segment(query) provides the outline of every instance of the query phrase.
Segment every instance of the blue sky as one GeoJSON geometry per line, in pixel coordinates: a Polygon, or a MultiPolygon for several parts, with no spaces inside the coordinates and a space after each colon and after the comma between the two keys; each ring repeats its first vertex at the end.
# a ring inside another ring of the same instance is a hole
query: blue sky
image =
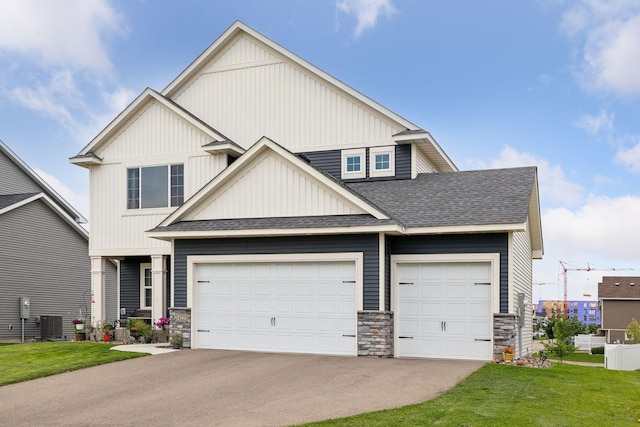
{"type": "Polygon", "coordinates": [[[517,1],[491,0],[315,0],[233,1],[69,0],[63,2],[4,0],[0,6],[0,138],[79,210],[88,216],[88,172],[67,162],[147,86],[160,91],[237,19],[431,133],[461,170],[532,165],[538,165],[546,258],[534,264],[534,285],[534,299],[562,297],[561,259],[579,268],[634,268],[622,271],[568,272],[569,299],[594,299],[601,275],[640,275],[640,188],[640,2],[633,0],[527,0],[517,1]]]}

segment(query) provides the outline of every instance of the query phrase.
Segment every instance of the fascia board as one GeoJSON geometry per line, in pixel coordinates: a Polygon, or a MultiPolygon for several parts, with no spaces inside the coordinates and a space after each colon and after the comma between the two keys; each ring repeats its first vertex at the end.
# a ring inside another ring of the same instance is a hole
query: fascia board
{"type": "Polygon", "coordinates": [[[399,144],[416,143],[416,144],[427,143],[434,149],[441,160],[441,165],[446,165],[452,171],[458,171],[458,168],[437,142],[433,136],[428,131],[423,131],[425,132],[393,136],[394,141],[399,144]]]}
{"type": "Polygon", "coordinates": [[[169,241],[177,238],[186,239],[223,238],[228,237],[235,237],[239,238],[248,237],[261,237],[313,235],[321,235],[377,233],[401,234],[401,227],[393,224],[388,225],[372,226],[340,227],[320,228],[299,228],[267,229],[227,230],[195,231],[145,231],[146,237],[169,241]]]}
{"type": "Polygon", "coordinates": [[[381,114],[398,123],[401,127],[413,129],[419,129],[416,125],[395,113],[327,73],[298,56],[240,21],[236,21],[212,44],[200,55],[175,79],[160,93],[165,96],[171,98],[177,89],[181,87],[182,82],[194,75],[202,66],[234,37],[241,32],[243,32],[258,40],[296,64],[301,67],[316,75],[330,84],[340,89],[381,114]]]}
{"type": "Polygon", "coordinates": [[[228,167],[219,174],[188,200],[178,209],[161,222],[158,226],[167,226],[182,218],[194,208],[216,188],[221,186],[230,179],[242,170],[243,166],[251,161],[257,156],[266,150],[270,149],[311,175],[312,177],[328,187],[376,218],[379,219],[389,219],[387,215],[363,200],[348,190],[334,182],[299,158],[264,136],[246,152],[228,167]]]}
{"type": "Polygon", "coordinates": [[[516,223],[514,224],[499,224],[477,225],[448,226],[428,227],[407,227],[403,229],[403,234],[410,235],[439,234],[483,233],[494,232],[503,232],[526,231],[526,223],[516,223]]]}
{"type": "Polygon", "coordinates": [[[155,100],[171,111],[214,140],[221,141],[227,140],[226,138],[218,134],[202,122],[189,115],[182,109],[167,100],[162,95],[149,88],[147,88],[119,114],[97,135],[80,151],[79,156],[84,155],[100,146],[103,142],[118,131],[128,120],[132,116],[145,106],[150,100],[155,100]]]}
{"type": "Polygon", "coordinates": [[[531,197],[529,205],[528,214],[529,219],[532,248],[535,252],[539,253],[540,258],[535,259],[541,259],[544,253],[543,237],[542,230],[541,217],[539,199],[538,181],[537,174],[537,168],[536,170],[531,197]]]}

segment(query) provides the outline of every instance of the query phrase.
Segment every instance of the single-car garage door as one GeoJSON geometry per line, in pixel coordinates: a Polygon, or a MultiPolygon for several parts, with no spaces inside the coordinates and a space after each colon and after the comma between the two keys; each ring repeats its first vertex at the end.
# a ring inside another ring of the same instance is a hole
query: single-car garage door
{"type": "Polygon", "coordinates": [[[491,360],[492,354],[491,263],[447,263],[397,264],[397,294],[398,298],[396,311],[397,331],[397,346],[396,355],[402,357],[444,358],[479,360],[491,360]]]}
{"type": "Polygon", "coordinates": [[[229,263],[201,264],[196,267],[196,322],[195,329],[198,348],[350,355],[357,355],[356,327],[357,318],[355,267],[354,262],[329,262],[259,263],[229,263]]]}

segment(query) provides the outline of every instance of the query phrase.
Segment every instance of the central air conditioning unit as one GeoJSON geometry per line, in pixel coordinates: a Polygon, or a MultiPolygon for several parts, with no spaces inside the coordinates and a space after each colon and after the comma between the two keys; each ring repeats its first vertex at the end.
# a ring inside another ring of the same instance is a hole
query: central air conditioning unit
{"type": "Polygon", "coordinates": [[[40,327],[40,335],[42,339],[51,339],[62,338],[62,316],[50,316],[44,315],[40,316],[41,320],[40,327]]]}

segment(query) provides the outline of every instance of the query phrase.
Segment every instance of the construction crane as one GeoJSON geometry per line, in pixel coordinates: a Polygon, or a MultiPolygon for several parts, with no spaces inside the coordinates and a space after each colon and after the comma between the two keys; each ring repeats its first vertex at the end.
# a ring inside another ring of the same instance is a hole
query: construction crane
{"type": "Polygon", "coordinates": [[[563,298],[563,306],[566,311],[567,307],[566,308],[567,301],[567,288],[568,290],[567,281],[567,271],[584,271],[588,272],[593,271],[614,271],[633,270],[633,268],[599,268],[592,265],[591,263],[587,262],[587,268],[580,268],[571,266],[569,263],[563,261],[559,261],[561,267],[563,278],[564,293],[563,298]]]}

